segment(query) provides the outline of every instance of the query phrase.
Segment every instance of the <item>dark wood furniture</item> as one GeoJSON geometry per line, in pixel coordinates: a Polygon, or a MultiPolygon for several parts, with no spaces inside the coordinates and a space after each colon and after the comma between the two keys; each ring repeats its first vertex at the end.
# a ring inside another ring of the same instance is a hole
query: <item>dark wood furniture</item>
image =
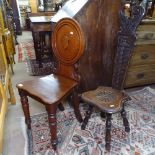
{"type": "Polygon", "coordinates": [[[31,128],[31,124],[28,100],[27,96],[28,96],[36,100],[45,105],[48,114],[50,130],[51,134],[51,140],[54,150],[56,150],[57,139],[56,132],[56,111],[58,106],[63,111],[63,107],[61,103],[64,98],[72,94],[72,102],[74,109],[76,117],[80,123],[82,120],[78,106],[79,106],[77,90],[78,88],[78,83],[80,79],[76,71],[75,64],[83,53],[84,45],[84,36],[82,31],[80,27],[77,22],[72,19],[67,18],[60,21],[56,24],[52,39],[53,51],[57,60],[57,64],[55,69],[55,73],[45,77],[41,78],[36,78],[35,80],[22,82],[16,85],[17,86],[21,100],[22,105],[25,117],[25,121],[29,129],[31,128]],[[65,22],[70,23],[66,29],[65,22]],[[61,44],[62,37],[65,43],[61,44]]]}
{"type": "Polygon", "coordinates": [[[122,89],[123,87],[123,83],[125,75],[128,65],[127,63],[132,52],[134,46],[136,29],[142,18],[145,10],[143,6],[136,5],[135,3],[132,3],[131,11],[131,15],[132,16],[128,17],[124,15],[123,11],[120,12],[120,31],[118,32],[117,53],[116,51],[115,61],[112,80],[112,87],[100,86],[97,89],[89,91],[82,93],[81,97],[83,101],[89,104],[89,108],[84,119],[82,124],[81,129],[85,129],[92,112],[92,110],[94,106],[98,108],[101,112],[101,116],[106,117],[106,126],[105,147],[107,151],[110,151],[111,145],[110,147],[111,139],[111,116],[112,114],[120,112],[123,119],[123,123],[125,127],[125,131],[129,133],[130,129],[129,124],[127,119],[125,109],[124,110],[125,102],[130,99],[129,98],[124,92],[122,89]]]}
{"type": "Polygon", "coordinates": [[[81,26],[85,36],[86,40],[86,45],[83,56],[80,59],[77,67],[78,71],[81,76],[80,89],[81,92],[92,89],[94,89],[99,85],[104,85],[111,86],[113,67],[114,59],[114,55],[116,51],[116,36],[119,28],[119,24],[118,11],[121,7],[121,0],[113,1],[106,0],[102,1],[98,0],[80,0],[80,4],[78,0],[72,1],[67,1],[63,7],[53,16],[52,20],[52,27],[54,27],[55,23],[65,16],[70,17],[76,20],[81,26]]]}
{"type": "Polygon", "coordinates": [[[131,58],[129,62],[129,66],[127,71],[124,87],[128,88],[131,87],[138,86],[155,83],[155,41],[155,19],[143,19],[141,23],[138,27],[136,33],[136,41],[135,45],[131,58]]]}
{"type": "Polygon", "coordinates": [[[22,33],[21,25],[20,22],[18,9],[17,2],[16,0],[8,0],[9,3],[13,11],[13,20],[15,24],[15,27],[16,31],[15,31],[17,35],[21,35],[22,33]]]}
{"type": "Polygon", "coordinates": [[[51,42],[50,44],[51,36],[51,28],[50,21],[52,16],[33,16],[28,18],[30,18],[30,20],[32,33],[34,45],[35,50],[36,60],[39,61],[40,68],[42,65],[42,59],[47,58],[51,60],[52,62],[51,42]]]}

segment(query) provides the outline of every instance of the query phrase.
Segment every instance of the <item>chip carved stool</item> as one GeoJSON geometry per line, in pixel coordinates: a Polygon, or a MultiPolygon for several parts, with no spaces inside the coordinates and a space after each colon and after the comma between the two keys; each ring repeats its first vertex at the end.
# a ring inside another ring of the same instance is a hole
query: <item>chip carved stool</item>
{"type": "Polygon", "coordinates": [[[101,86],[96,89],[96,90],[85,92],[82,94],[81,98],[82,98],[84,102],[89,103],[89,108],[87,112],[86,113],[85,119],[83,121],[81,128],[83,130],[85,129],[89,119],[92,113],[93,109],[94,106],[101,110],[101,117],[107,118],[106,119],[106,134],[105,138],[106,146],[105,144],[106,150],[110,150],[111,134],[110,135],[111,127],[111,118],[112,114],[120,112],[123,119],[123,123],[125,127],[125,131],[129,133],[130,129],[128,121],[126,117],[126,113],[124,107],[124,103],[130,98],[122,91],[121,91],[111,88],[113,87],[107,87],[101,86]]]}
{"type": "Polygon", "coordinates": [[[144,7],[144,3],[140,5],[135,1],[131,0],[131,7],[129,11],[130,13],[130,17],[129,17],[125,15],[123,10],[120,11],[120,31],[118,32],[117,39],[117,48],[115,56],[113,73],[112,82],[112,87],[103,86],[99,86],[96,90],[92,90],[82,93],[81,98],[82,100],[88,104],[89,104],[89,107],[81,126],[82,131],[83,130],[85,129],[94,107],[97,107],[101,112],[101,117],[105,117],[106,119],[105,143],[105,147],[107,151],[110,151],[111,147],[110,142],[111,144],[111,118],[112,114],[120,112],[122,117],[126,132],[129,132],[130,130],[129,124],[126,116],[126,112],[124,108],[125,104],[126,101],[130,100],[130,97],[126,94],[125,94],[123,90],[123,86],[127,69],[134,45],[136,39],[135,35],[137,26],[138,26],[143,16],[145,11],[144,7]]]}

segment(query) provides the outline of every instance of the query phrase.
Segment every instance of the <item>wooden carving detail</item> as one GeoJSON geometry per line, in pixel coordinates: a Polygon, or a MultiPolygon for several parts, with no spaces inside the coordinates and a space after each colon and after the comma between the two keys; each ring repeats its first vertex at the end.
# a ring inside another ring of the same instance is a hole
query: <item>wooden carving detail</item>
{"type": "Polygon", "coordinates": [[[132,1],[130,5],[131,6],[130,11],[130,17],[126,16],[125,15],[123,11],[124,10],[121,10],[119,15],[120,19],[120,31],[118,32],[117,47],[117,51],[115,57],[114,68],[112,82],[112,87],[118,89],[122,89],[123,87],[124,80],[128,65],[130,57],[131,56],[134,45],[136,39],[136,35],[135,37],[137,27],[142,19],[144,15],[145,11],[145,9],[144,5],[137,5],[139,4],[135,2],[137,1],[132,1]]]}
{"type": "Polygon", "coordinates": [[[78,81],[79,79],[79,74],[77,73],[78,69],[78,65],[77,63],[82,54],[83,54],[85,45],[85,40],[83,32],[80,26],[74,19],[68,18],[64,18],[57,22],[57,24],[55,26],[52,37],[52,42],[53,52],[55,56],[57,61],[55,66],[54,72],[61,75],[66,76],[73,79],[78,81]]]}

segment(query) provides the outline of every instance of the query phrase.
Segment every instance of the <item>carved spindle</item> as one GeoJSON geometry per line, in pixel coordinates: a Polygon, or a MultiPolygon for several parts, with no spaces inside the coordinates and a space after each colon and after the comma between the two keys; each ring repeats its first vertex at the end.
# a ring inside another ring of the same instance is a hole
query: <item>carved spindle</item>
{"type": "Polygon", "coordinates": [[[106,122],[106,130],[105,143],[106,143],[105,146],[106,150],[109,151],[110,151],[111,147],[110,142],[111,144],[111,114],[108,114],[107,112],[106,117],[107,117],[106,122]]]}
{"type": "Polygon", "coordinates": [[[121,115],[123,119],[123,125],[125,126],[125,130],[126,132],[130,132],[130,129],[128,119],[126,117],[126,112],[124,108],[124,104],[123,103],[123,108],[121,112],[121,115]]]}
{"type": "Polygon", "coordinates": [[[31,129],[31,121],[29,109],[28,99],[24,92],[22,90],[18,89],[20,97],[23,110],[25,118],[25,122],[27,125],[28,129],[31,129]]]}
{"type": "Polygon", "coordinates": [[[93,110],[93,106],[89,105],[88,112],[87,110],[86,115],[83,121],[81,126],[81,130],[85,130],[86,126],[91,115],[93,110]]]}
{"type": "Polygon", "coordinates": [[[49,125],[51,136],[51,141],[53,149],[56,151],[57,147],[57,128],[56,113],[56,107],[54,106],[50,106],[46,107],[46,110],[48,114],[49,125]]]}

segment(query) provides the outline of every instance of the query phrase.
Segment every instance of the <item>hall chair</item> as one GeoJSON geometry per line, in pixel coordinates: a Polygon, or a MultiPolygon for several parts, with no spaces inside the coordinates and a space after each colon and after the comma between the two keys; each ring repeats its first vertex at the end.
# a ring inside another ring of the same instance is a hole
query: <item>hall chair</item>
{"type": "Polygon", "coordinates": [[[128,120],[126,115],[125,106],[126,101],[130,100],[130,98],[125,92],[123,89],[123,83],[125,79],[125,73],[126,73],[130,57],[131,56],[134,45],[136,39],[135,35],[136,33],[136,29],[140,22],[144,14],[145,10],[143,5],[139,5],[133,2],[131,5],[130,12],[130,17],[126,16],[123,11],[124,10],[121,10],[119,15],[120,19],[120,31],[118,32],[117,39],[117,48],[115,56],[113,71],[112,82],[112,87],[103,86],[99,86],[97,89],[88,91],[82,93],[81,98],[84,102],[88,104],[88,110],[85,115],[85,117],[82,123],[81,128],[83,130],[85,130],[86,126],[91,115],[93,111],[93,108],[96,107],[101,111],[101,117],[102,117],[106,118],[105,145],[105,149],[110,152],[111,147],[110,142],[111,144],[111,124],[112,114],[117,113],[121,113],[122,118],[123,120],[123,124],[125,127],[125,131],[128,132],[130,131],[130,128],[128,120]]]}
{"type": "Polygon", "coordinates": [[[41,78],[37,78],[33,80],[29,81],[20,82],[17,86],[21,100],[23,110],[25,117],[25,121],[29,129],[31,129],[31,121],[29,108],[28,101],[28,96],[36,100],[45,106],[46,110],[48,114],[49,125],[51,136],[51,141],[53,149],[56,150],[57,142],[57,134],[56,130],[57,126],[56,113],[57,108],[64,110],[62,102],[66,97],[71,96],[71,102],[73,106],[76,118],[80,122],[82,122],[82,118],[79,110],[78,93],[77,93],[80,77],[76,71],[75,63],[76,63],[83,53],[85,42],[83,33],[78,23],[74,20],[70,18],[64,18],[59,21],[55,26],[52,36],[52,42],[53,52],[55,56],[56,60],[56,66],[53,74],[41,78]],[[66,23],[68,24],[66,28],[66,23]]]}

